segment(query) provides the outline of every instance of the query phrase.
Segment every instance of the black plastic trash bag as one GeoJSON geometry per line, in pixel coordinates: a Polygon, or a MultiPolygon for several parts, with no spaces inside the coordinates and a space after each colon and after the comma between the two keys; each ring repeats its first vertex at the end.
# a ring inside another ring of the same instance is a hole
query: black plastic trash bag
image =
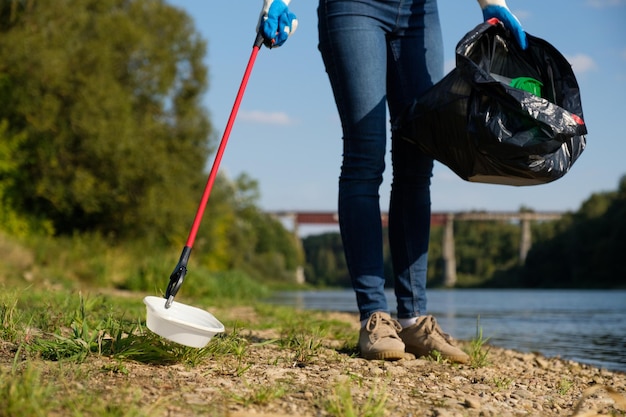
{"type": "Polygon", "coordinates": [[[585,148],[587,130],[584,122],[579,88],[570,64],[554,47],[544,40],[528,35],[528,49],[522,50],[504,27],[496,19],[479,25],[459,42],[456,49],[456,68],[419,98],[394,125],[397,134],[419,146],[425,152],[449,167],[459,176],[467,181],[521,186],[547,183],[562,177],[570,168],[585,148]]]}

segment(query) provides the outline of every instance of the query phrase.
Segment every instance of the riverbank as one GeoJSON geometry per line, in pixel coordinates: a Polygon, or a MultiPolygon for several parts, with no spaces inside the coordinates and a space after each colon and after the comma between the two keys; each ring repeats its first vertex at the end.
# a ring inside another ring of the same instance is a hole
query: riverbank
{"type": "MultiPolygon", "coordinates": [[[[428,294],[428,312],[435,316],[443,329],[458,339],[469,340],[474,337],[478,323],[484,330],[484,334],[494,346],[525,352],[537,352],[549,357],[556,356],[615,371],[626,372],[626,290],[581,290],[485,289],[429,289],[428,294]]],[[[287,291],[275,293],[266,301],[271,304],[292,306],[306,310],[358,312],[352,289],[334,289],[327,290],[287,291]]],[[[392,288],[386,291],[389,306],[393,308],[396,303],[392,288]]]]}
{"type": "MultiPolygon", "coordinates": [[[[626,376],[560,359],[548,359],[539,355],[483,346],[487,358],[483,367],[461,366],[421,359],[392,362],[367,361],[354,356],[355,352],[342,350],[343,342],[331,339],[318,340],[322,346],[306,357],[297,358],[299,346],[292,352],[286,352],[273,344],[262,344],[281,336],[273,330],[241,332],[254,343],[250,348],[248,367],[241,379],[219,373],[224,364],[208,363],[193,371],[181,370],[182,374],[194,382],[195,388],[187,394],[187,400],[199,404],[214,404],[214,415],[311,416],[327,415],[344,416],[499,416],[560,416],[613,415],[626,415],[626,403],[619,409],[604,387],[623,396],[626,392],[626,376]],[[250,398],[243,404],[229,404],[228,397],[250,398]],[[585,391],[598,389],[587,398],[585,391]],[[273,396],[277,397],[266,402],[261,398],[273,396]],[[219,410],[220,402],[225,407],[219,410]]],[[[356,324],[356,315],[332,313],[326,319],[356,324]]],[[[177,415],[187,415],[183,407],[170,410],[177,415]]],[[[461,342],[462,346],[469,350],[469,342],[461,342]]]]}
{"type": "MultiPolygon", "coordinates": [[[[483,416],[626,416],[626,375],[556,358],[479,345],[478,362],[461,366],[433,360],[409,359],[396,362],[366,361],[356,356],[356,315],[348,313],[318,313],[266,306],[249,307],[207,308],[226,325],[227,333],[214,338],[204,350],[183,349],[173,344],[167,348],[183,354],[163,361],[125,354],[90,353],[82,361],[46,360],[41,356],[33,356],[23,343],[0,339],[0,409],[10,410],[6,403],[14,397],[18,381],[25,382],[21,389],[51,390],[46,404],[54,404],[43,414],[53,416],[68,415],[74,406],[74,415],[174,416],[312,416],[412,416],[464,417],[483,416]]],[[[24,344],[43,336],[31,329],[26,335],[24,344]]],[[[136,335],[137,340],[153,338],[150,333],[136,335]]],[[[0,414],[28,416],[23,407],[20,412],[0,414]]],[[[473,344],[467,340],[460,345],[469,351],[473,344]]],[[[24,397],[32,403],[33,395],[24,397]]]]}

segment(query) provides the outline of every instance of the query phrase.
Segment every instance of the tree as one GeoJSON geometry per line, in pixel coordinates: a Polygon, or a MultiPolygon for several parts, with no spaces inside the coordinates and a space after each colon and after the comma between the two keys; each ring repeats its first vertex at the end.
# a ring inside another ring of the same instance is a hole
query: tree
{"type": "Polygon", "coordinates": [[[547,239],[545,234],[533,247],[521,272],[525,285],[534,287],[577,288],[611,288],[624,286],[623,278],[626,274],[626,267],[622,261],[622,257],[626,250],[626,175],[619,182],[618,190],[593,194],[583,203],[578,211],[567,216],[558,222],[556,227],[549,226],[554,234],[547,239]]]}
{"type": "Polygon", "coordinates": [[[96,231],[115,236],[152,235],[170,239],[181,236],[188,224],[188,213],[194,210],[199,190],[203,184],[203,169],[209,150],[210,122],[199,101],[206,87],[206,69],[202,62],[206,47],[186,14],[160,0],[63,0],[44,2],[14,0],[1,2],[0,10],[0,119],[8,123],[5,136],[23,138],[17,147],[10,148],[11,155],[1,155],[0,166],[8,160],[18,161],[18,166],[2,173],[3,193],[11,196],[11,210],[51,220],[57,232],[96,231]]]}
{"type": "Polygon", "coordinates": [[[324,233],[319,235],[314,235],[308,236],[303,239],[303,245],[307,263],[305,269],[305,276],[308,283],[319,286],[341,286],[346,287],[351,285],[350,279],[345,260],[341,238],[339,233],[324,233]]]}
{"type": "Polygon", "coordinates": [[[455,223],[455,241],[457,261],[457,272],[463,278],[468,278],[471,283],[480,282],[491,276],[497,271],[508,267],[519,262],[520,225],[505,222],[483,221],[460,221],[455,223]]]}
{"type": "Polygon", "coordinates": [[[243,271],[256,280],[295,283],[297,268],[305,261],[298,238],[290,232],[276,219],[258,208],[258,200],[259,196],[258,183],[246,174],[242,174],[234,180],[218,174],[215,184],[195,246],[201,263],[212,271],[227,270],[236,270],[243,271]]]}
{"type": "Polygon", "coordinates": [[[0,209],[0,224],[4,230],[12,235],[22,237],[27,235],[35,230],[50,230],[50,224],[44,220],[40,221],[33,219],[28,219],[16,210],[13,203],[16,197],[14,190],[16,178],[20,175],[19,171],[21,158],[21,154],[17,152],[21,144],[25,140],[25,135],[13,135],[8,132],[8,122],[5,120],[0,121],[0,209]]]}
{"type": "MultiPolygon", "coordinates": [[[[207,86],[207,70],[203,63],[206,47],[186,13],[159,0],[60,0],[48,3],[29,0],[8,0],[0,3],[0,138],[0,228],[13,234],[36,233],[70,235],[79,239],[101,234],[113,246],[159,250],[184,243],[206,181],[204,166],[210,151],[212,131],[206,111],[200,103],[207,86]]],[[[209,273],[227,270],[265,280],[294,282],[297,267],[303,263],[300,244],[280,223],[256,207],[259,194],[256,182],[244,175],[233,181],[220,174],[214,184],[210,203],[194,246],[193,262],[209,273]]]]}

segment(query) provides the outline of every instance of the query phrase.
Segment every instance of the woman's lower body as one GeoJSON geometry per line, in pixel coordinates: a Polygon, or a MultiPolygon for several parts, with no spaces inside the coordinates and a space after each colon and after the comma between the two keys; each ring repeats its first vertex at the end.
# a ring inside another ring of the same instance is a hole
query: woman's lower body
{"type": "MultiPolygon", "coordinates": [[[[343,129],[343,158],[340,175],[338,204],[340,228],[346,259],[362,321],[368,321],[374,314],[385,313],[384,319],[376,316],[375,322],[387,321],[389,309],[384,292],[383,243],[379,190],[383,178],[387,140],[387,108],[392,121],[418,96],[443,77],[442,39],[436,0],[320,0],[318,11],[319,19],[319,47],[331,84],[343,129]]],[[[398,319],[414,319],[426,313],[426,281],[428,246],[430,227],[430,182],[434,161],[412,144],[391,135],[392,180],[389,210],[389,241],[393,267],[398,319]]]]}

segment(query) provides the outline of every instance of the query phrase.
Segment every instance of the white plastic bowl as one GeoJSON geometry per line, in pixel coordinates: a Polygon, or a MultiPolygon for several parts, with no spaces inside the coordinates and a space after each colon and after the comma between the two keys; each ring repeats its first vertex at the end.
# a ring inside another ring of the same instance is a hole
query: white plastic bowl
{"type": "Polygon", "coordinates": [[[196,348],[201,348],[207,345],[214,335],[218,333],[224,332],[224,325],[210,313],[201,309],[173,301],[169,309],[165,308],[166,299],[154,296],[148,296],[143,299],[147,309],[147,317],[146,324],[149,329],[160,336],[177,343],[196,348]]]}

